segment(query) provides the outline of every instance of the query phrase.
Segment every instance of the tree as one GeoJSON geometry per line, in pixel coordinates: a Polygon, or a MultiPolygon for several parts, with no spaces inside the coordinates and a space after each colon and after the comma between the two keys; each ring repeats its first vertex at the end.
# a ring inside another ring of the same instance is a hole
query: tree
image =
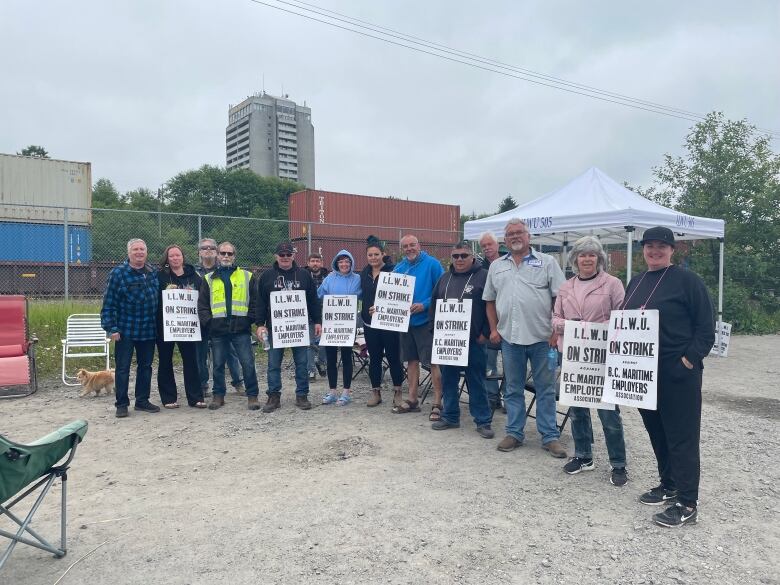
{"type": "Polygon", "coordinates": [[[103,178],[99,178],[95,183],[92,190],[92,207],[103,209],[119,209],[124,207],[124,202],[122,197],[114,185],[110,180],[103,178]]]}
{"type": "MultiPolygon", "coordinates": [[[[652,200],[687,214],[724,219],[726,224],[725,243],[725,294],[724,319],[733,323],[738,330],[761,333],[780,330],[780,204],[780,156],[772,151],[770,138],[745,121],[730,121],[718,112],[713,112],[692,128],[686,138],[681,156],[666,154],[662,165],[654,168],[655,187],[635,190],[652,200]]],[[[691,268],[701,275],[714,293],[718,284],[719,243],[712,240],[698,241],[691,247],[688,259],[691,268]]]]}
{"type": "Polygon", "coordinates": [[[518,204],[511,195],[508,195],[500,202],[497,213],[502,213],[517,208],[518,204]]]}
{"type": "Polygon", "coordinates": [[[23,156],[27,156],[41,158],[50,158],[48,153],[42,146],[34,145],[30,145],[24,149],[16,154],[23,156]]]}

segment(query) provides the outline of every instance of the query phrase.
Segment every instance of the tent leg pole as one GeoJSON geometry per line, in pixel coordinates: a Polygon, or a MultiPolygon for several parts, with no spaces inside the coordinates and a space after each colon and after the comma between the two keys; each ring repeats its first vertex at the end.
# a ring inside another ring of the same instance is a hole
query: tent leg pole
{"type": "Polygon", "coordinates": [[[718,293],[718,308],[717,331],[717,344],[718,350],[717,355],[722,358],[722,353],[720,352],[721,344],[721,335],[723,307],[723,292],[724,270],[724,239],[721,237],[719,248],[719,270],[718,293]]]}
{"type": "Polygon", "coordinates": [[[634,229],[633,226],[626,226],[625,229],[627,233],[627,261],[626,282],[626,286],[630,282],[632,273],[633,240],[633,233],[634,229]]]}

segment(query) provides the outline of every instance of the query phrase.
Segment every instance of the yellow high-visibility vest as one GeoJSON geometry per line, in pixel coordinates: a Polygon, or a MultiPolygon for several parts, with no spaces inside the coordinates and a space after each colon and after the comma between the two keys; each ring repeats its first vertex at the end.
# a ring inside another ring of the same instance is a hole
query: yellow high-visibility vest
{"type": "MultiPolygon", "coordinates": [[[[249,286],[251,275],[249,271],[237,267],[230,277],[232,290],[231,297],[231,312],[233,316],[245,316],[248,314],[249,302],[249,286]]],[[[215,271],[205,276],[210,289],[210,301],[212,316],[214,319],[227,317],[225,290],[224,283],[221,278],[214,278],[215,271]]]]}

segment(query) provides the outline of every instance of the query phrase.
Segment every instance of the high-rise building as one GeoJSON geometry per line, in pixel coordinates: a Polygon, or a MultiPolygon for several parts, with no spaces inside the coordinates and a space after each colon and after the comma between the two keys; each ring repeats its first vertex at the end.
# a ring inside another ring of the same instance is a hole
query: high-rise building
{"type": "Polygon", "coordinates": [[[262,176],[272,176],[296,181],[309,188],[315,188],[314,134],[310,107],[298,105],[286,97],[278,97],[262,92],[248,97],[240,103],[229,108],[229,120],[226,129],[226,165],[228,169],[247,168],[262,176]]]}

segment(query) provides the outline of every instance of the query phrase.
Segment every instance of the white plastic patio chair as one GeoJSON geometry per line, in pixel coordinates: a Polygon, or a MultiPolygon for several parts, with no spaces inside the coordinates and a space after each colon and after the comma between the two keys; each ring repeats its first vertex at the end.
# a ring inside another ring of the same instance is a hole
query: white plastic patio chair
{"type": "Polygon", "coordinates": [[[62,360],[62,380],[65,385],[72,386],[78,386],[79,384],[76,377],[67,375],[66,370],[66,361],[69,357],[71,360],[90,357],[106,357],[106,371],[110,365],[110,340],[101,326],[99,314],[73,314],[68,317],[66,328],[66,338],[62,340],[63,347],[62,360]],[[77,348],[94,348],[94,351],[71,351],[77,348]]]}

